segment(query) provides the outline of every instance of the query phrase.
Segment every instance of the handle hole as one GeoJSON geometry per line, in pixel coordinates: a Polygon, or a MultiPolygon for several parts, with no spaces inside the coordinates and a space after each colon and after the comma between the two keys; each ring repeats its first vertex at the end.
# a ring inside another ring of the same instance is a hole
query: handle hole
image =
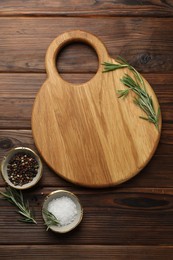
{"type": "Polygon", "coordinates": [[[92,78],[96,73],[98,69],[98,57],[96,51],[90,46],[84,43],[80,42],[73,42],[64,46],[58,54],[56,60],[56,66],[59,73],[63,79],[71,83],[79,84],[82,83],[86,82],[92,78]]]}

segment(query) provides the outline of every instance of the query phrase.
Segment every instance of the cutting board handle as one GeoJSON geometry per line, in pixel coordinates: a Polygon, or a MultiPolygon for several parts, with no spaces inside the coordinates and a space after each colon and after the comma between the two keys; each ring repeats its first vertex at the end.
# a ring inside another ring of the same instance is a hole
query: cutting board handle
{"type": "MultiPolygon", "coordinates": [[[[121,81],[122,77],[126,74],[133,75],[128,68],[107,73],[101,73],[104,69],[102,62],[114,62],[114,59],[109,56],[103,43],[92,34],[82,31],[71,31],[58,36],[51,44],[48,49],[46,56],[46,66],[48,77],[41,87],[37,95],[33,106],[32,117],[32,130],[35,143],[40,153],[48,165],[60,176],[73,183],[88,187],[107,187],[119,184],[131,178],[144,168],[154,154],[160,138],[160,131],[152,124],[139,118],[140,116],[146,117],[145,113],[134,104],[135,93],[131,92],[127,98],[123,100],[118,99],[116,92],[118,90],[126,90],[127,88],[121,81]],[[99,68],[95,76],[87,82],[80,84],[72,84],[62,79],[57,70],[56,65],[56,56],[65,44],[78,41],[81,41],[92,46],[98,55],[99,63],[99,68]]],[[[144,79],[146,90],[149,96],[151,96],[156,112],[159,106],[157,98],[149,83],[144,79]]],[[[159,130],[161,127],[161,117],[160,115],[159,130]]]]}
{"type": "Polygon", "coordinates": [[[97,73],[98,73],[102,72],[103,68],[102,63],[107,60],[109,56],[108,55],[106,48],[102,42],[95,36],[87,32],[79,30],[76,30],[72,31],[66,32],[60,35],[56,38],[53,41],[50,45],[47,51],[45,63],[46,63],[46,69],[48,76],[48,78],[52,80],[55,76],[62,79],[59,74],[56,67],[56,58],[61,49],[66,45],[73,42],[83,42],[91,46],[96,52],[98,56],[99,64],[97,73]]]}

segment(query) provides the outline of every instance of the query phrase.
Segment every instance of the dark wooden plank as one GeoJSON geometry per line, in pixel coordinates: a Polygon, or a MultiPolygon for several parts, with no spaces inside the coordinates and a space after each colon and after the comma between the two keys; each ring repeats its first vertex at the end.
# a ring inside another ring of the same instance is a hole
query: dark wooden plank
{"type": "MultiPolygon", "coordinates": [[[[0,76],[0,97],[12,97],[10,96],[16,97],[21,96],[19,97],[27,96],[30,98],[34,97],[41,86],[46,79],[46,74],[40,73],[1,73],[0,76]]],[[[141,74],[146,78],[153,88],[159,92],[163,95],[163,91],[165,87],[170,93],[172,89],[173,75],[172,73],[168,74],[164,73],[164,74],[145,73],[141,74]]],[[[61,73],[62,78],[66,80],[76,84],[88,81],[90,79],[96,74],[93,73],[87,73],[76,74],[78,73],[71,74],[73,73],[63,74],[61,73]]],[[[165,97],[169,98],[169,94],[165,93],[165,97]]]]}
{"type": "Polygon", "coordinates": [[[173,246],[130,246],[98,245],[84,245],[80,246],[72,245],[35,245],[31,246],[23,245],[18,246],[18,245],[11,246],[5,245],[7,246],[0,246],[0,256],[4,259],[20,259],[30,260],[31,259],[36,260],[49,259],[53,260],[62,259],[70,260],[73,259],[77,260],[86,259],[101,259],[106,260],[104,259],[115,260],[115,259],[122,260],[127,260],[130,255],[130,259],[146,260],[151,259],[156,259],[154,260],[163,259],[172,259],[173,251],[173,246]]]}
{"type": "MultiPolygon", "coordinates": [[[[13,131],[7,130],[3,131],[0,131],[0,162],[3,158],[3,156],[5,156],[12,148],[20,146],[29,147],[34,150],[38,153],[38,152],[34,144],[34,141],[32,135],[31,130],[15,130],[13,131]]],[[[54,173],[51,169],[49,169],[47,165],[44,163],[43,173],[43,177],[39,183],[40,186],[56,186],[54,185],[61,186],[70,186],[70,183],[67,182],[54,173]]],[[[4,179],[3,181],[1,174],[0,176],[0,186],[4,186],[4,179]]]]}
{"type": "Polygon", "coordinates": [[[115,1],[102,0],[92,1],[86,1],[78,0],[76,1],[72,0],[68,1],[68,4],[64,4],[64,2],[60,0],[51,0],[47,1],[39,0],[40,1],[32,0],[29,1],[19,0],[14,1],[12,0],[1,1],[2,5],[0,15],[4,15],[8,16],[13,15],[37,15],[56,16],[54,15],[63,16],[101,16],[153,16],[173,16],[173,5],[172,1],[167,0],[167,1],[156,0],[142,1],[144,0],[134,1],[123,0],[115,1]]]}
{"type": "MultiPolygon", "coordinates": [[[[23,17],[11,18],[7,17],[3,18],[1,16],[0,21],[1,40],[0,49],[1,56],[0,67],[0,71],[19,72],[45,72],[44,61],[46,50],[53,39],[61,33],[68,30],[77,29],[85,30],[95,34],[105,43],[111,56],[115,58],[117,55],[121,55],[133,65],[142,72],[172,73],[173,67],[173,54],[172,50],[173,42],[173,18],[148,18],[138,17],[134,18],[130,17],[88,18],[79,18],[73,17],[69,18],[57,17],[43,18],[23,17]]],[[[95,72],[96,68],[96,57],[91,49],[78,44],[72,46],[64,49],[59,58],[59,72],[70,73],[95,72]]]]}
{"type": "MultiPolygon", "coordinates": [[[[17,221],[18,217],[14,207],[6,201],[0,199],[0,259],[119,259],[172,259],[173,249],[172,243],[173,239],[173,173],[173,123],[172,119],[173,103],[172,73],[173,69],[173,56],[172,52],[173,40],[173,18],[163,18],[167,17],[173,17],[173,4],[171,0],[143,0],[135,1],[123,0],[113,1],[105,0],[89,1],[71,0],[66,4],[60,0],[39,1],[9,0],[0,2],[0,24],[1,36],[0,51],[1,55],[0,64],[0,161],[9,149],[15,146],[25,145],[35,149],[30,127],[31,109],[37,91],[46,78],[44,63],[45,52],[50,42],[62,32],[72,29],[83,29],[94,33],[104,41],[112,57],[118,54],[122,55],[139,70],[143,73],[152,85],[159,99],[163,115],[163,128],[161,140],[155,155],[146,168],[134,178],[128,182],[115,188],[96,190],[82,188],[72,185],[59,177],[44,164],[44,176],[37,186],[23,193],[29,201],[34,210],[38,225],[28,225],[17,221]],[[50,192],[59,188],[70,190],[78,195],[84,208],[84,218],[80,226],[68,234],[60,235],[45,231],[41,213],[41,206],[46,195],[50,192]]],[[[76,82],[84,82],[94,75],[97,69],[97,58],[95,52],[87,46],[80,44],[73,44],[62,51],[58,57],[58,69],[64,79],[76,82]]],[[[4,190],[4,183],[0,175],[0,189],[4,190]]]]}
{"type": "MultiPolygon", "coordinates": [[[[32,131],[30,130],[8,130],[4,129],[6,130],[0,130],[0,158],[4,156],[4,153],[8,152],[11,149],[17,146],[21,146],[24,145],[29,146],[35,150],[34,143],[32,136],[32,131]]],[[[155,154],[157,157],[160,156],[171,156],[173,152],[173,145],[172,143],[167,141],[165,142],[163,141],[167,138],[162,139],[164,138],[161,137],[160,141],[155,154]]]]}
{"type": "Polygon", "coordinates": [[[172,246],[173,236],[173,189],[145,188],[127,189],[119,188],[96,191],[95,190],[72,187],[67,187],[67,189],[73,192],[79,197],[84,209],[84,217],[82,223],[73,231],[65,235],[59,235],[52,232],[46,232],[41,215],[41,206],[45,197],[48,193],[61,187],[55,187],[49,188],[39,188],[24,193],[25,198],[29,199],[31,205],[35,212],[35,217],[38,223],[37,225],[33,225],[19,222],[17,220],[19,216],[15,211],[15,209],[8,201],[0,200],[0,234],[0,245],[13,245],[14,243],[20,245],[34,245],[45,244],[49,245],[53,244],[60,245],[97,245],[168,245],[172,246]]]}
{"type": "MultiPolygon", "coordinates": [[[[11,74],[5,74],[1,74],[0,85],[0,128],[31,128],[31,115],[32,107],[36,94],[46,78],[46,75],[42,74],[19,74],[15,73],[11,74]]],[[[73,79],[73,83],[78,82],[87,81],[94,75],[90,74],[77,75],[69,75],[65,78],[69,79],[73,79]]]]}
{"type": "MultiPolygon", "coordinates": [[[[172,187],[173,179],[172,168],[173,170],[173,145],[164,142],[161,137],[160,143],[153,158],[149,163],[138,175],[127,182],[121,185],[120,187],[172,187]]],[[[14,147],[20,146],[24,146],[29,147],[37,151],[34,145],[34,140],[33,142],[32,134],[30,130],[4,130],[6,131],[0,130],[0,162],[3,158],[8,152],[8,151],[14,147]]],[[[39,184],[40,187],[51,186],[51,187],[58,186],[68,186],[72,185],[61,178],[46,166],[44,162],[44,167],[43,176],[39,184]]],[[[0,174],[0,186],[4,186],[4,182],[0,174]]]]}
{"type": "MultiPolygon", "coordinates": [[[[45,74],[34,74],[30,73],[20,74],[12,74],[2,73],[0,81],[0,129],[31,129],[31,117],[32,107],[34,100],[36,94],[46,78],[45,74]]],[[[172,122],[173,99],[172,82],[173,78],[172,74],[158,74],[155,77],[154,74],[143,74],[149,81],[158,97],[161,107],[163,119],[163,133],[162,137],[164,140],[164,142],[173,143],[172,126],[173,120],[172,122]]],[[[69,80],[73,81],[73,83],[80,82],[84,82],[88,80],[94,75],[92,74],[65,74],[61,75],[68,81],[69,80]]]]}

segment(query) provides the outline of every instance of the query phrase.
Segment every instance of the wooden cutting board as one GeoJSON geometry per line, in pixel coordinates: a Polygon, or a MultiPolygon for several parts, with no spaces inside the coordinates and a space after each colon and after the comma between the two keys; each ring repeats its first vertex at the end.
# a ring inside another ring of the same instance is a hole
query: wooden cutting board
{"type": "MultiPolygon", "coordinates": [[[[119,81],[125,73],[132,74],[127,68],[106,73],[102,73],[103,69],[103,62],[115,62],[108,54],[106,49],[102,42],[95,36],[86,32],[80,31],[71,31],[58,36],[50,45],[47,51],[46,58],[46,63],[47,79],[42,86],[37,94],[33,108],[32,117],[32,128],[34,140],[37,147],[42,156],[49,166],[59,175],[67,180],[77,184],[89,187],[106,187],[119,184],[131,178],[144,168],[151,158],[157,146],[160,137],[160,133],[153,124],[139,118],[141,115],[145,116],[141,109],[136,106],[133,102],[133,93],[130,93],[127,98],[119,99],[116,93],[116,90],[127,88],[119,81]],[[63,46],[75,41],[79,41],[84,42],[92,46],[95,50],[98,56],[99,62],[99,67],[95,76],[89,81],[83,84],[72,84],[63,80],[59,74],[56,67],[56,57],[63,46]]],[[[159,105],[156,96],[148,82],[144,80],[148,92],[152,97],[156,112],[159,105]]],[[[158,128],[161,129],[161,117],[158,128]]]]}

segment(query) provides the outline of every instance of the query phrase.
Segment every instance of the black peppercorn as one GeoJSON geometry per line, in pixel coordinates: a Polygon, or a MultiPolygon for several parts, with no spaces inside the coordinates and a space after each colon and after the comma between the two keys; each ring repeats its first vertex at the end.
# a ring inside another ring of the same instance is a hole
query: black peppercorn
{"type": "Polygon", "coordinates": [[[23,186],[23,185],[28,183],[32,181],[35,176],[37,175],[39,166],[37,161],[34,157],[29,154],[26,154],[21,152],[13,156],[9,162],[7,166],[7,171],[9,179],[15,186],[20,185],[18,186],[23,186]]]}

